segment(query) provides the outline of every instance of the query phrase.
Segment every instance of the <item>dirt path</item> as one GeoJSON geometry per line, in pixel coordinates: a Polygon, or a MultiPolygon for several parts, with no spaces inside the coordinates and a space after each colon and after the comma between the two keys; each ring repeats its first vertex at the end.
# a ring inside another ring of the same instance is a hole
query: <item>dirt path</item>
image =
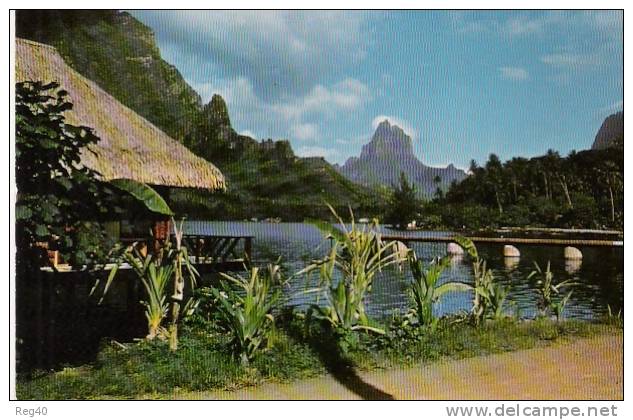
{"type": "Polygon", "coordinates": [[[623,336],[606,335],[590,339],[581,339],[571,343],[454,361],[450,361],[413,368],[397,369],[369,372],[360,372],[356,377],[337,378],[328,376],[286,384],[271,383],[232,392],[225,391],[181,394],[173,397],[189,399],[255,399],[259,400],[280,399],[312,399],[321,400],[344,399],[423,399],[446,400],[471,399],[495,399],[508,400],[519,399],[536,400],[559,399],[590,399],[607,400],[623,398],[623,336]]]}

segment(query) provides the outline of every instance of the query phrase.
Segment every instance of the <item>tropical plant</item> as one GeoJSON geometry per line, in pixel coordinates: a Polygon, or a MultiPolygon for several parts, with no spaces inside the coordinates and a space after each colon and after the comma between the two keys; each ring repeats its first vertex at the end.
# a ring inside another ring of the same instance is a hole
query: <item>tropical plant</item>
{"type": "Polygon", "coordinates": [[[231,343],[235,354],[244,365],[248,365],[267,338],[268,333],[274,328],[274,321],[273,312],[278,306],[282,297],[282,292],[280,287],[284,282],[278,265],[271,264],[263,271],[256,267],[251,268],[249,277],[245,278],[239,275],[231,276],[221,272],[222,277],[227,281],[220,281],[220,288],[210,287],[204,290],[217,300],[220,322],[232,335],[231,343]]]}
{"type": "Polygon", "coordinates": [[[123,258],[132,268],[143,285],[146,293],[146,300],[141,302],[145,307],[145,314],[148,324],[148,332],[146,339],[151,340],[157,337],[166,337],[166,331],[162,326],[163,321],[167,315],[169,307],[166,294],[166,288],[173,275],[173,266],[170,264],[162,265],[150,254],[143,257],[137,247],[133,246],[131,250],[124,251],[123,258]]]}
{"type": "Polygon", "coordinates": [[[604,322],[608,325],[622,326],[623,322],[622,309],[621,309],[616,312],[615,313],[610,304],[607,304],[607,310],[603,317],[604,322]]]}
{"type": "Polygon", "coordinates": [[[310,307],[308,314],[324,321],[340,336],[345,336],[354,331],[360,330],[371,331],[382,334],[384,330],[370,320],[365,311],[365,297],[370,293],[375,275],[383,269],[401,261],[399,253],[392,252],[395,242],[384,243],[381,239],[377,220],[359,227],[355,222],[350,208],[351,228],[347,227],[342,219],[332,207],[328,205],[330,210],[339,223],[340,229],[329,223],[320,221],[309,221],[331,239],[331,248],[327,256],[320,260],[314,262],[297,274],[311,273],[318,270],[319,278],[318,287],[309,291],[318,293],[320,297],[324,295],[326,300],[326,306],[315,304],[310,307]]]}
{"type": "Polygon", "coordinates": [[[540,278],[537,282],[537,290],[539,294],[538,308],[540,316],[546,316],[551,311],[559,322],[562,319],[564,310],[573,292],[573,290],[557,300],[556,297],[561,295],[561,289],[567,287],[571,287],[575,285],[571,280],[567,280],[554,284],[554,276],[550,268],[550,262],[548,261],[545,271],[543,271],[536,261],[534,264],[536,269],[529,274],[528,279],[538,275],[540,278]]]}
{"type": "Polygon", "coordinates": [[[99,222],[119,210],[117,206],[117,196],[107,184],[99,181],[99,174],[81,164],[81,151],[100,141],[91,128],[69,124],[65,119],[65,113],[74,106],[68,100],[67,92],[60,89],[57,83],[34,82],[17,82],[15,111],[16,123],[16,176],[17,196],[15,212],[16,218],[16,269],[18,278],[34,278],[34,274],[22,274],[26,271],[39,271],[39,267],[48,264],[46,245],[61,252],[63,259],[74,265],[95,264],[104,262],[112,245],[99,222]]]}
{"type": "Polygon", "coordinates": [[[465,237],[457,236],[455,240],[468,254],[472,258],[473,276],[474,283],[473,286],[474,293],[472,311],[474,319],[476,325],[479,325],[481,321],[484,317],[486,312],[486,303],[482,295],[483,285],[490,277],[486,278],[486,262],[480,258],[476,247],[472,241],[465,237]]]}
{"type": "Polygon", "coordinates": [[[473,261],[473,275],[474,283],[473,288],[474,292],[472,312],[476,326],[486,319],[498,319],[504,316],[506,307],[508,302],[507,296],[509,291],[508,287],[501,285],[496,279],[492,270],[487,268],[487,262],[481,258],[475,245],[469,238],[463,237],[458,237],[454,239],[469,255],[473,261]]]}
{"type": "Polygon", "coordinates": [[[153,213],[168,216],[173,216],[174,213],[169,206],[156,190],[144,183],[128,179],[116,179],[109,181],[109,184],[130,195],[144,205],[146,209],[153,213]]]}
{"type": "MultiPolygon", "coordinates": [[[[148,332],[147,339],[151,340],[157,337],[163,339],[169,338],[170,349],[175,352],[178,347],[178,324],[181,319],[181,307],[184,297],[185,283],[188,278],[191,289],[195,288],[199,274],[189,260],[187,248],[182,245],[183,230],[182,223],[178,227],[172,217],[172,224],[176,241],[175,246],[168,240],[154,253],[144,254],[139,250],[140,246],[137,242],[122,250],[116,262],[110,272],[103,291],[103,297],[107,293],[122,264],[127,263],[133,270],[143,285],[146,295],[146,300],[141,302],[145,307],[145,314],[148,321],[148,332]],[[169,327],[165,329],[163,324],[169,312],[171,312],[169,327]],[[173,282],[173,293],[169,294],[168,285],[173,282]]],[[[191,297],[185,304],[182,311],[185,315],[190,314],[197,303],[195,297],[191,297]]],[[[99,286],[98,281],[91,291],[92,295],[99,286]]]]}
{"type": "Polygon", "coordinates": [[[624,156],[621,146],[599,150],[572,151],[564,158],[551,149],[544,155],[528,159],[514,158],[502,163],[497,156],[491,154],[484,166],[471,165],[470,176],[449,188],[442,198],[436,196],[434,213],[442,216],[444,225],[459,227],[464,226],[475,229],[498,226],[521,226],[528,225],[558,227],[583,227],[592,228],[609,226],[621,229],[624,204],[623,195],[623,180],[624,156]]]}
{"type": "Polygon", "coordinates": [[[420,209],[421,203],[417,196],[415,185],[409,183],[405,173],[401,172],[398,186],[394,186],[392,194],[390,198],[389,206],[389,210],[386,215],[386,221],[398,229],[406,229],[407,225],[413,220],[420,209]]]}
{"type": "Polygon", "coordinates": [[[470,285],[458,282],[448,282],[438,285],[439,279],[443,271],[450,263],[450,258],[435,259],[425,268],[422,260],[418,259],[413,252],[409,257],[409,261],[413,279],[411,283],[409,293],[414,306],[411,310],[412,314],[417,317],[418,321],[421,326],[429,327],[433,332],[436,328],[438,320],[433,314],[433,305],[445,294],[451,292],[467,291],[473,289],[470,285]]]}
{"type": "Polygon", "coordinates": [[[492,270],[488,270],[490,280],[483,283],[487,286],[482,293],[487,303],[488,309],[488,318],[495,320],[503,318],[506,314],[505,310],[508,302],[509,287],[501,285],[500,283],[494,280],[494,276],[492,274],[492,270]]]}

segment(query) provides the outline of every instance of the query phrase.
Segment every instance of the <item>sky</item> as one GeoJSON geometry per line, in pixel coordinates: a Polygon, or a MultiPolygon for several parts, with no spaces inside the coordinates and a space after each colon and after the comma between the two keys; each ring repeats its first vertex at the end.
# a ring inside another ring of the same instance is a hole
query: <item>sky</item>
{"type": "Polygon", "coordinates": [[[154,30],[163,58],[175,66],[206,104],[216,92],[226,100],[234,130],[258,139],[288,139],[299,156],[324,156],[329,162],[344,163],[347,158],[359,155],[362,145],[369,141],[376,126],[386,119],[404,129],[413,139],[415,154],[427,165],[444,166],[450,163],[466,169],[472,158],[482,164],[492,152],[504,160],[517,156],[533,157],[554,149],[565,155],[572,150],[589,149],[604,118],[623,108],[623,12],[619,11],[188,11],[134,11],[130,13],[154,30]]]}

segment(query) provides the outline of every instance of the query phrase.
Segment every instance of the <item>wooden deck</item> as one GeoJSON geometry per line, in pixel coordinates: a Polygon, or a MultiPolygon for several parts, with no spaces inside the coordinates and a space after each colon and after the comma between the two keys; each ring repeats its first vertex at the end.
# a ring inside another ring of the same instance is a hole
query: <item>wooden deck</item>
{"type": "Polygon", "coordinates": [[[227,271],[242,270],[251,262],[253,236],[220,236],[198,235],[188,235],[183,238],[183,245],[187,247],[193,264],[200,270],[216,271],[229,270],[227,271]]]}
{"type": "MultiPolygon", "coordinates": [[[[253,236],[207,235],[184,235],[182,244],[188,249],[190,261],[201,274],[223,271],[242,271],[249,266],[251,260],[253,236]]],[[[59,264],[54,267],[41,267],[41,271],[65,273],[85,271],[87,267],[76,267],[65,264],[59,264]]],[[[121,243],[128,245],[135,243],[146,247],[152,240],[145,238],[122,238],[121,243]]],[[[114,262],[93,267],[93,271],[110,271],[116,265],[114,262]]],[[[127,263],[119,264],[119,270],[126,270],[131,268],[127,263]]]]}

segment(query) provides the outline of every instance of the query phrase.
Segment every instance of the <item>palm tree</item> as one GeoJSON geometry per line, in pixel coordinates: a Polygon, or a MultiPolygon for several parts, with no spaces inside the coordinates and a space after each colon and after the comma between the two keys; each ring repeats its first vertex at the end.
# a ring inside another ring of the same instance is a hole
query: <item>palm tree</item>
{"type": "Polygon", "coordinates": [[[394,188],[390,202],[390,206],[389,213],[386,218],[387,222],[401,229],[405,229],[408,223],[413,220],[419,208],[420,203],[417,197],[415,185],[409,183],[405,173],[403,171],[400,176],[399,185],[394,188]]]}
{"type": "Polygon", "coordinates": [[[496,154],[490,154],[488,162],[486,164],[486,179],[485,181],[487,186],[494,191],[494,194],[499,213],[503,213],[503,208],[501,200],[501,193],[502,185],[504,177],[503,170],[503,166],[501,162],[496,154]]]}

